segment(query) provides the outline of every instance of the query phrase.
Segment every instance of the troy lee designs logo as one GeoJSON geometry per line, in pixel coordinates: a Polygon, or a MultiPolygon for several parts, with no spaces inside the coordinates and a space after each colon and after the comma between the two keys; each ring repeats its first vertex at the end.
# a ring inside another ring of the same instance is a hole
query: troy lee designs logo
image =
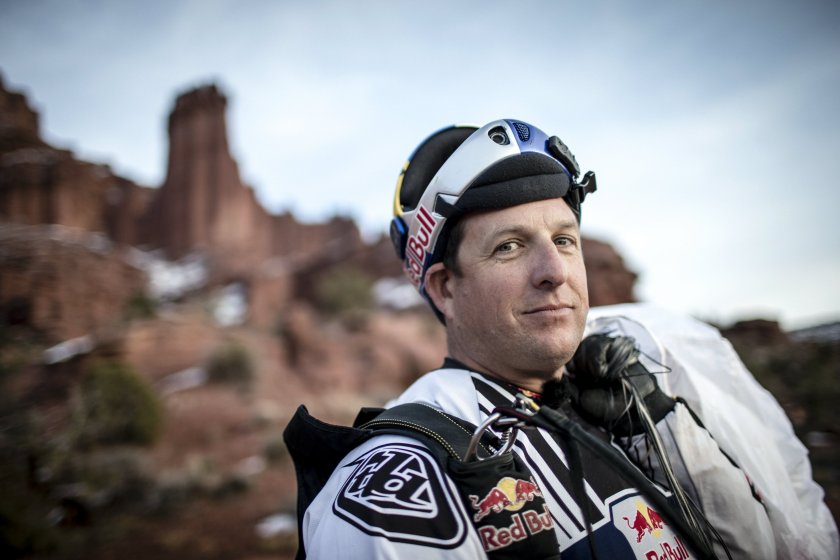
{"type": "Polygon", "coordinates": [[[406,252],[405,267],[410,280],[415,286],[419,285],[426,255],[430,245],[431,237],[437,222],[429,211],[421,205],[417,208],[416,218],[419,228],[415,234],[409,237],[406,247],[406,252]]]}
{"type": "Polygon", "coordinates": [[[442,548],[455,548],[462,542],[467,532],[466,520],[457,514],[456,498],[447,488],[436,460],[425,450],[412,445],[386,444],[370,451],[358,459],[356,468],[346,481],[333,504],[333,513],[366,533],[382,536],[391,540],[442,548]]]}

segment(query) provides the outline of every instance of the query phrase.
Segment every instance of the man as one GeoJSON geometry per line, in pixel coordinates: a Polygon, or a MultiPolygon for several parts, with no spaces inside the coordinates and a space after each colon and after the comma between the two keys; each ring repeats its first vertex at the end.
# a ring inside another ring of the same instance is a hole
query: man
{"type": "Polygon", "coordinates": [[[302,522],[303,548],[309,558],[598,558],[776,557],[769,517],[746,477],[721,451],[684,405],[665,396],[640,363],[631,339],[605,339],[589,345],[591,357],[581,344],[589,308],[579,226],[581,201],[596,188],[594,173],[580,179],[576,161],[563,142],[522,121],[498,120],[480,128],[452,127],[432,135],[412,155],[398,183],[392,237],[409,277],[446,326],[449,356],[442,368],[421,378],[390,406],[421,402],[468,427],[486,425],[498,432],[501,424],[486,423],[493,410],[508,410],[515,404],[560,411],[561,420],[580,433],[575,437],[546,425],[509,434],[510,453],[494,448],[461,461],[439,451],[456,437],[439,437],[421,421],[407,420],[422,436],[393,430],[364,440],[343,458],[307,509],[302,522]],[[590,366],[606,356],[627,358],[621,368],[601,368],[608,379],[593,382],[590,366]],[[574,356],[574,379],[566,370],[574,356]],[[631,458],[652,480],[641,477],[631,458]],[[644,431],[645,416],[656,429],[644,431]],[[630,370],[642,373],[628,381],[630,370]]]}

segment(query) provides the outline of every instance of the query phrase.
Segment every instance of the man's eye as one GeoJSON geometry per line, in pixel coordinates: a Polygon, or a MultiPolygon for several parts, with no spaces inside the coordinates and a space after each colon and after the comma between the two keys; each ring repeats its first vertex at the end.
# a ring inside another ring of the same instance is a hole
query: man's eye
{"type": "Polygon", "coordinates": [[[515,241],[510,241],[500,244],[496,249],[496,253],[504,253],[513,251],[517,245],[515,241]]]}
{"type": "Polygon", "coordinates": [[[574,245],[575,241],[572,237],[560,237],[556,239],[555,238],[555,243],[559,246],[567,246],[574,245]]]}

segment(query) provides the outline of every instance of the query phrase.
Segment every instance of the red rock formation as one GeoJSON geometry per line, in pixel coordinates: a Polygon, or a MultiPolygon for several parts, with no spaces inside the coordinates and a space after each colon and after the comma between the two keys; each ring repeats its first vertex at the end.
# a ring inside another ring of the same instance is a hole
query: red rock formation
{"type": "Polygon", "coordinates": [[[0,75],[0,139],[3,151],[8,151],[7,143],[14,142],[25,144],[42,145],[39,134],[39,118],[37,113],[30,107],[26,98],[22,93],[7,90],[0,75]]]}
{"type": "Polygon", "coordinates": [[[62,226],[31,226],[6,224],[0,226],[0,295],[0,322],[24,325],[43,332],[48,340],[57,341],[89,334],[105,335],[124,318],[126,307],[131,298],[145,291],[146,274],[128,262],[123,251],[102,235],[62,226]]]}
{"type": "Polygon", "coordinates": [[[43,142],[39,134],[37,113],[30,107],[22,94],[6,90],[0,80],[0,221],[24,224],[60,224],[85,230],[106,233],[114,242],[135,243],[140,241],[135,222],[147,203],[150,190],[113,174],[107,166],[78,161],[70,151],[57,149],[43,142]]]}
{"type": "Polygon", "coordinates": [[[775,320],[757,319],[739,321],[730,326],[721,329],[721,333],[727,338],[732,341],[743,346],[754,347],[765,347],[782,346],[790,343],[790,337],[781,328],[779,323],[775,320]]]}
{"type": "Polygon", "coordinates": [[[242,183],[236,163],[228,148],[225,114],[227,99],[213,84],[183,93],[177,99],[169,118],[169,151],[167,175],[145,218],[152,244],[164,248],[167,256],[176,260],[197,249],[209,253],[218,269],[233,272],[245,271],[271,255],[271,219],[255,198],[253,191],[242,183]]]}
{"type": "Polygon", "coordinates": [[[277,259],[271,259],[262,263],[252,276],[245,280],[248,298],[248,322],[256,326],[268,329],[272,329],[276,327],[279,312],[284,309],[293,298],[293,292],[292,275],[282,261],[277,259]]]}
{"type": "Polygon", "coordinates": [[[228,146],[225,115],[227,100],[215,85],[210,85],[183,93],[178,97],[169,118],[170,147],[166,180],[151,204],[144,220],[144,229],[149,232],[151,245],[161,247],[170,258],[179,258],[194,251],[203,251],[212,265],[212,278],[217,281],[241,280],[250,288],[251,316],[263,323],[294,295],[288,291],[289,282],[277,276],[280,268],[290,274],[315,270],[346,260],[366,249],[356,225],[349,219],[337,218],[318,224],[301,224],[292,214],[269,215],[258,202],[252,189],[244,185],[228,146]],[[274,272],[267,276],[259,274],[267,261],[274,272]],[[276,279],[275,293],[271,293],[272,279],[276,279]]]}
{"type": "Polygon", "coordinates": [[[624,303],[635,302],[634,290],[637,274],[629,270],[616,250],[610,245],[604,242],[587,238],[583,238],[583,252],[587,271],[589,298],[591,307],[624,303]]]}
{"type": "Polygon", "coordinates": [[[119,321],[130,298],[145,290],[145,274],[126,262],[122,251],[112,241],[128,242],[136,240],[135,219],[144,203],[144,194],[150,191],[111,173],[107,166],[77,161],[69,151],[52,148],[39,137],[38,116],[22,94],[8,91],[0,80],[0,322],[27,325],[41,332],[51,341],[98,333],[119,321]]]}
{"type": "Polygon", "coordinates": [[[145,213],[158,189],[142,187],[126,179],[113,175],[109,185],[105,192],[104,225],[104,230],[115,243],[142,247],[149,246],[149,235],[142,227],[141,218],[145,213]]]}

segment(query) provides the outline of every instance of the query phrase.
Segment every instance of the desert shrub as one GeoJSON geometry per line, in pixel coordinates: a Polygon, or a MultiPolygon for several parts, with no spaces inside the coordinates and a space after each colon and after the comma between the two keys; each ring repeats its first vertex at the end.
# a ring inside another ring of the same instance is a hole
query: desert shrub
{"type": "Polygon", "coordinates": [[[188,472],[180,470],[175,471],[159,473],[157,477],[157,484],[155,493],[153,497],[156,501],[156,510],[160,513],[166,514],[174,511],[186,504],[191,500],[198,495],[198,489],[188,472]]]}
{"type": "Polygon", "coordinates": [[[40,450],[36,441],[42,437],[19,401],[9,398],[5,387],[0,387],[0,558],[21,558],[37,553],[47,555],[56,551],[61,542],[56,528],[47,521],[49,511],[55,507],[38,487],[33,467],[40,450]]]}
{"type": "Polygon", "coordinates": [[[80,384],[74,418],[79,442],[83,444],[132,444],[147,445],[152,443],[160,433],[163,420],[163,409],[160,399],[147,382],[126,365],[118,362],[103,362],[93,366],[85,375],[80,384]]]}
{"type": "Polygon", "coordinates": [[[281,434],[274,435],[266,443],[264,449],[264,455],[270,464],[276,464],[289,458],[289,453],[281,434]]]}
{"type": "Polygon", "coordinates": [[[340,266],[328,271],[318,280],[315,291],[316,303],[321,310],[327,313],[339,315],[354,311],[370,309],[373,305],[373,298],[372,291],[373,281],[368,275],[356,268],[347,266],[340,266]]]}
{"type": "Polygon", "coordinates": [[[152,464],[145,452],[135,446],[98,447],[87,452],[75,453],[71,450],[67,451],[53,474],[55,487],[54,494],[60,494],[63,501],[76,503],[85,510],[90,511],[115,506],[125,505],[135,508],[143,508],[149,506],[155,490],[155,478],[152,464]]]}
{"type": "Polygon", "coordinates": [[[210,493],[210,497],[216,499],[224,499],[247,492],[251,487],[251,482],[247,477],[237,473],[232,473],[223,477],[218,485],[210,493]]]}
{"type": "Polygon", "coordinates": [[[156,301],[145,293],[135,293],[128,301],[125,306],[124,314],[127,320],[138,319],[143,319],[155,317],[157,310],[157,305],[156,301]]]}
{"type": "Polygon", "coordinates": [[[211,382],[226,383],[243,386],[249,385],[255,376],[255,366],[253,358],[247,349],[237,342],[228,342],[215,351],[210,357],[207,364],[207,372],[208,378],[211,382]]]}

